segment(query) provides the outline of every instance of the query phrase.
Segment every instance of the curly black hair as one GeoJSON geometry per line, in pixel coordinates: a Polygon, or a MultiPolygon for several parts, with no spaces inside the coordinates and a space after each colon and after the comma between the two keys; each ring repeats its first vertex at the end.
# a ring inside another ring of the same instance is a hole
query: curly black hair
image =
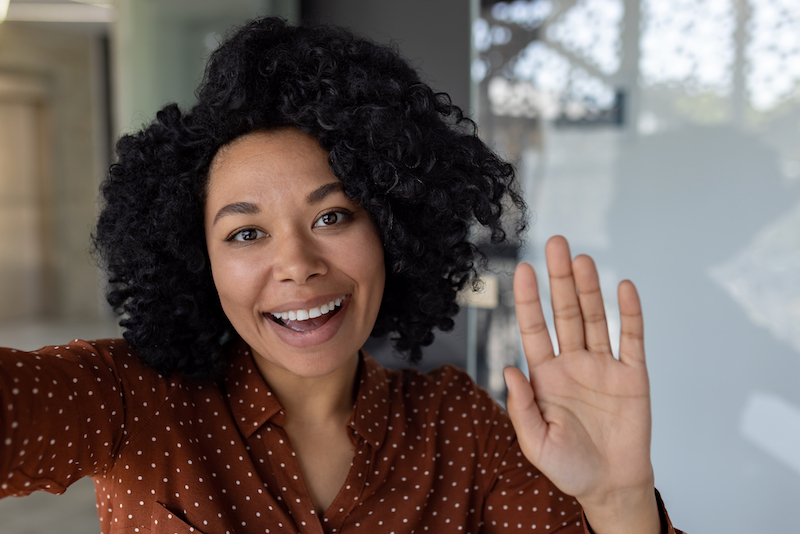
{"type": "Polygon", "coordinates": [[[291,126],[316,137],[329,155],[330,168],[343,183],[345,192],[370,214],[385,245],[386,289],[372,336],[392,334],[395,348],[417,362],[422,348],[433,341],[433,329],[450,330],[457,310],[456,294],[475,274],[481,255],[473,239],[475,222],[483,226],[487,241],[500,244],[508,239],[506,228],[511,219],[515,236],[524,230],[525,204],[516,190],[514,169],[479,140],[474,123],[443,93],[435,93],[393,47],[376,44],[340,28],[326,26],[292,27],[280,18],[260,18],[242,25],[211,56],[197,95],[198,103],[186,114],[173,103],[159,111],[154,122],[139,133],[122,137],[117,144],[117,158],[101,188],[105,203],[94,236],[95,248],[109,277],[108,302],[120,316],[125,338],[145,362],[165,374],[176,372],[190,376],[212,376],[224,367],[224,346],[235,334],[221,307],[212,278],[204,234],[203,211],[209,167],[218,149],[243,133],[291,126]]]}

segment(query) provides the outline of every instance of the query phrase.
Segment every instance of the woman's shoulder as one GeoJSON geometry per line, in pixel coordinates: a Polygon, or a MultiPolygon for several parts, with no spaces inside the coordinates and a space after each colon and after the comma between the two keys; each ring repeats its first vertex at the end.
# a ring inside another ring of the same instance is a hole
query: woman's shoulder
{"type": "Polygon", "coordinates": [[[401,394],[404,405],[413,409],[418,405],[423,406],[429,410],[436,406],[439,413],[451,413],[489,416],[490,420],[503,419],[507,417],[504,410],[491,396],[488,392],[478,385],[468,373],[452,365],[445,365],[428,371],[410,368],[387,371],[387,376],[390,388],[396,394],[401,394]]]}
{"type": "Polygon", "coordinates": [[[142,382],[147,376],[147,379],[165,378],[157,371],[144,363],[135,349],[123,338],[108,338],[104,339],[84,340],[76,339],[66,344],[44,347],[37,350],[34,354],[47,357],[53,357],[75,363],[78,367],[90,366],[95,369],[105,365],[122,379],[136,374],[137,381],[141,377],[142,382]]]}
{"type": "Polygon", "coordinates": [[[482,486],[487,489],[499,473],[503,462],[513,459],[516,466],[518,449],[513,426],[504,409],[464,371],[453,366],[447,365],[425,372],[415,369],[388,370],[387,375],[391,401],[388,416],[390,421],[398,421],[389,428],[429,443],[435,449],[437,457],[469,457],[480,463],[489,478],[483,480],[482,486]]]}
{"type": "Polygon", "coordinates": [[[107,339],[87,340],[75,339],[69,342],[57,345],[44,346],[34,350],[21,350],[10,348],[0,348],[0,358],[6,361],[11,360],[19,360],[17,367],[33,366],[39,368],[46,366],[70,366],[93,369],[103,366],[114,368],[119,367],[138,367],[143,365],[134,351],[124,339],[107,339]]]}
{"type": "Polygon", "coordinates": [[[390,371],[389,373],[395,375],[393,380],[401,382],[408,388],[416,388],[434,391],[438,390],[445,391],[456,389],[463,391],[471,390],[479,387],[468,373],[452,365],[447,364],[431,370],[424,371],[414,368],[406,368],[390,371]]]}
{"type": "Polygon", "coordinates": [[[101,383],[110,384],[124,392],[135,392],[141,390],[150,394],[156,391],[164,392],[180,386],[184,388],[197,381],[176,374],[165,375],[145,363],[134,348],[125,339],[119,338],[87,340],[76,339],[64,344],[45,346],[35,350],[25,351],[8,348],[0,348],[0,368],[15,369],[9,373],[23,375],[30,373],[44,378],[53,375],[53,380],[60,376],[68,376],[75,384],[101,383]]]}

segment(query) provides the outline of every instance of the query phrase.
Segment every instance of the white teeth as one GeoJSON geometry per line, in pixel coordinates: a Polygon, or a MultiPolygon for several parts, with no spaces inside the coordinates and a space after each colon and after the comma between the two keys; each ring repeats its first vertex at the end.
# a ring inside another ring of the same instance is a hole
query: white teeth
{"type": "Polygon", "coordinates": [[[273,316],[282,320],[293,320],[304,321],[310,319],[316,318],[329,313],[342,304],[344,297],[340,297],[316,308],[312,308],[308,310],[303,309],[299,310],[294,310],[286,312],[272,313],[273,316]]]}

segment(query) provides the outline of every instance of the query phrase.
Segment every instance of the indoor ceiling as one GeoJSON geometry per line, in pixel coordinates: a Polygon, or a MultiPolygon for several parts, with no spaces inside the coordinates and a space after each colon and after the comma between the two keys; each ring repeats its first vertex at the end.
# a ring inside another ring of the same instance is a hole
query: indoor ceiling
{"type": "MultiPolygon", "coordinates": [[[[10,0],[7,21],[55,24],[73,24],[105,27],[115,20],[119,0],[10,0]]],[[[156,1],[150,0],[150,5],[161,17],[185,20],[212,20],[218,17],[224,18],[239,9],[250,10],[264,8],[273,3],[268,0],[166,0],[156,1]]],[[[144,3],[149,0],[129,0],[144,3]]]]}
{"type": "Polygon", "coordinates": [[[115,13],[112,0],[87,0],[83,1],[71,0],[11,0],[8,9],[7,20],[21,22],[100,24],[106,24],[112,21],[115,13]]]}

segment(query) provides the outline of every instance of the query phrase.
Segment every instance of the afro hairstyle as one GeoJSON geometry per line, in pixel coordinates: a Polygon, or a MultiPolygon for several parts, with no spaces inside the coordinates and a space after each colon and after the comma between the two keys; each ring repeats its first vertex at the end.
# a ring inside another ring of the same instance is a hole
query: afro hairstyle
{"type": "Polygon", "coordinates": [[[183,113],[175,103],[162,108],[151,125],[117,141],[117,158],[101,187],[104,204],[93,236],[95,249],[108,276],[107,301],[120,316],[125,338],[145,363],[165,374],[211,377],[225,368],[226,344],[238,337],[223,312],[213,281],[205,242],[203,212],[210,164],[220,147],[251,131],[293,127],[314,136],[329,154],[329,166],[343,184],[345,193],[370,213],[385,247],[386,287],[372,336],[391,336],[395,349],[416,363],[421,357],[421,348],[433,342],[433,329],[449,331],[458,308],[455,295],[476,275],[482,256],[474,239],[478,222],[484,242],[503,243],[525,229],[525,205],[516,188],[514,169],[480,141],[474,123],[443,93],[434,92],[392,46],[381,45],[328,25],[292,27],[280,18],[267,17],[250,21],[236,30],[211,54],[193,109],[183,113]]]}

